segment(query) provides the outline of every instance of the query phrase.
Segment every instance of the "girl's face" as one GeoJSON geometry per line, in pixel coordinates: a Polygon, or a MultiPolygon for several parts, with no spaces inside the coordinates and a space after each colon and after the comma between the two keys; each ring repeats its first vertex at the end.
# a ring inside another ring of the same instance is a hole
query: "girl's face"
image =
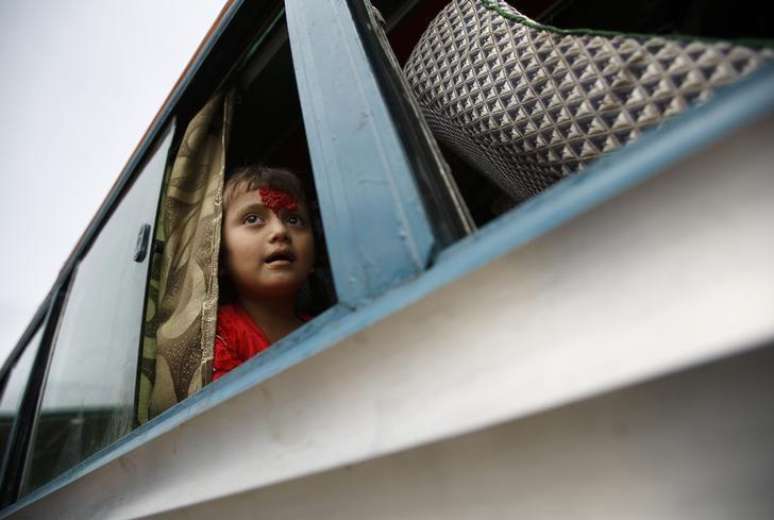
{"type": "Polygon", "coordinates": [[[224,214],[223,231],[226,270],[236,291],[242,298],[257,299],[294,297],[312,270],[314,259],[314,242],[307,208],[289,193],[264,186],[252,191],[240,193],[232,198],[224,214]]]}

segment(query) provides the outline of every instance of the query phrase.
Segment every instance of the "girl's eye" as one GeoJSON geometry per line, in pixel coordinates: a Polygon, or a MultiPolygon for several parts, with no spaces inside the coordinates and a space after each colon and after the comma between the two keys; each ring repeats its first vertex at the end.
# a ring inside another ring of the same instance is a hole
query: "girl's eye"
{"type": "Polygon", "coordinates": [[[245,224],[254,224],[261,223],[262,221],[261,217],[256,214],[249,214],[244,217],[243,222],[245,224]]]}
{"type": "Polygon", "coordinates": [[[305,225],[304,221],[302,217],[296,214],[292,214],[287,216],[286,221],[287,224],[293,226],[299,227],[303,227],[305,225]]]}

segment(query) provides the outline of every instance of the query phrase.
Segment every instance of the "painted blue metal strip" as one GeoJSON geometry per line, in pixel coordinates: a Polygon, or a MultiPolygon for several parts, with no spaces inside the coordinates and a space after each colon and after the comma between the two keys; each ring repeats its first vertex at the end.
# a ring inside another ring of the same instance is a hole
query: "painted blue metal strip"
{"type": "Polygon", "coordinates": [[[417,187],[397,129],[374,76],[348,4],[345,0],[287,0],[285,4],[288,28],[298,87],[323,222],[339,301],[352,307],[377,296],[395,285],[420,274],[428,264],[435,240],[417,187]]]}
{"type": "Polygon", "coordinates": [[[4,518],[66,485],[292,366],[335,345],[342,340],[422,298],[431,292],[483,266],[503,254],[545,233],[596,205],[662,172],[664,168],[710,145],[729,133],[774,112],[774,65],[763,68],[748,78],[719,92],[710,102],[692,110],[588,168],[583,176],[567,179],[449,249],[440,262],[418,278],[387,292],[369,304],[352,311],[343,306],[334,307],[280,342],[273,348],[140,427],[112,446],[94,455],[53,481],[0,512],[0,518],[4,518]]]}

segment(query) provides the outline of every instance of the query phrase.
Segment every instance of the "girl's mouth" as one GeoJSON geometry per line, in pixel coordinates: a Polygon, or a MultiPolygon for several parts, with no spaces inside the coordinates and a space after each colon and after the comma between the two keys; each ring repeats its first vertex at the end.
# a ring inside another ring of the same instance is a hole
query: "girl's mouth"
{"type": "Polygon", "coordinates": [[[295,256],[293,252],[289,251],[279,251],[273,253],[266,257],[264,261],[266,264],[279,266],[282,265],[288,265],[295,261],[295,256]]]}

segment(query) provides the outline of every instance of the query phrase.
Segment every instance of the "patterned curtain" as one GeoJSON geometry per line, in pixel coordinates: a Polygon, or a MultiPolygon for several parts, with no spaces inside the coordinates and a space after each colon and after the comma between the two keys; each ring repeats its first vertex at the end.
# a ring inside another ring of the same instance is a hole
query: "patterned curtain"
{"type": "Polygon", "coordinates": [[[138,395],[138,422],[143,423],[210,383],[218,296],[217,264],[220,241],[221,209],[226,150],[231,118],[232,95],[217,95],[209,101],[187,126],[174,162],[167,174],[166,191],[156,228],[156,244],[163,244],[163,250],[153,258],[144,332],[143,355],[138,395]]]}

